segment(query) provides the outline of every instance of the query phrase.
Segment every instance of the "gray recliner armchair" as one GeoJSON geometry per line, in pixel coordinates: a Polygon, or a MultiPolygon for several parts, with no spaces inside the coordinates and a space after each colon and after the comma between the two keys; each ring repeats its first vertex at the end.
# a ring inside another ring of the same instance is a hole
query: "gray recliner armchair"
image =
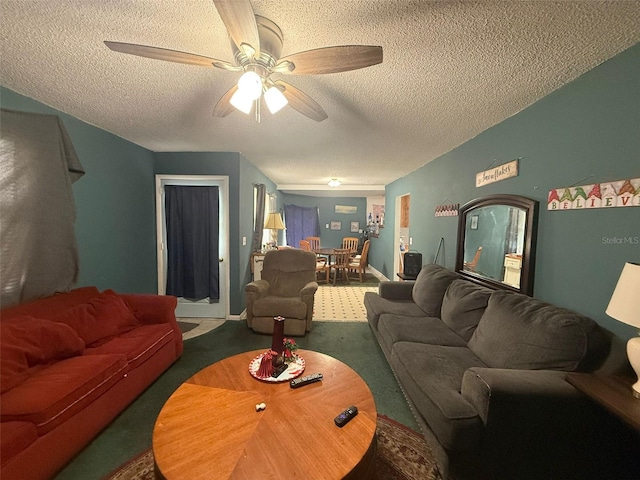
{"type": "Polygon", "coordinates": [[[265,256],[260,279],[249,283],[245,287],[247,311],[247,325],[255,331],[267,334],[273,333],[273,318],[280,315],[286,319],[284,334],[290,336],[302,336],[311,330],[315,293],[318,287],[316,280],[316,255],[312,252],[292,248],[288,249],[269,251],[265,256]]]}

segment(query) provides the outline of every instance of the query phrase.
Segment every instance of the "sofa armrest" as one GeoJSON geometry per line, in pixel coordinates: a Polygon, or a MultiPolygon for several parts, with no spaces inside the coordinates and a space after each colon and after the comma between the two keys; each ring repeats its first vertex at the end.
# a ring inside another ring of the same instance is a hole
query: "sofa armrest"
{"type": "Polygon", "coordinates": [[[169,295],[143,294],[119,294],[127,304],[134,314],[137,320],[144,324],[159,324],[166,323],[170,324],[175,333],[176,355],[178,356],[182,355],[183,347],[182,332],[177,323],[175,315],[175,311],[177,304],[177,297],[169,295]]]}
{"type": "Polygon", "coordinates": [[[379,283],[378,294],[383,298],[390,300],[412,300],[412,293],[415,282],[413,281],[383,281],[379,283]]]}
{"type": "Polygon", "coordinates": [[[268,281],[262,279],[260,280],[256,280],[249,283],[245,286],[245,292],[248,294],[253,294],[256,298],[260,298],[266,296],[269,290],[270,285],[268,281]]]}
{"type": "Polygon", "coordinates": [[[318,283],[315,281],[311,281],[313,282],[309,282],[300,290],[300,294],[301,296],[310,295],[314,295],[318,288],[318,283]]]}
{"type": "Polygon", "coordinates": [[[513,408],[517,405],[524,413],[530,405],[538,410],[541,401],[547,400],[553,402],[563,399],[581,399],[581,394],[565,381],[566,373],[561,371],[504,369],[475,367],[466,371],[463,377],[461,389],[461,394],[475,408],[485,425],[499,417],[501,408],[513,408]]]}

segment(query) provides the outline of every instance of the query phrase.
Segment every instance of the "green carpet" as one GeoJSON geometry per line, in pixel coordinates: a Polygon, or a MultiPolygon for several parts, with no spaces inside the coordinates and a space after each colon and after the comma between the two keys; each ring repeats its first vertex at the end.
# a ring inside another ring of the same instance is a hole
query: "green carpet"
{"type": "MultiPolygon", "coordinates": [[[[165,401],[182,382],[206,366],[226,357],[245,351],[270,348],[271,336],[253,333],[242,321],[229,321],[211,332],[186,341],[183,356],[100,434],[55,478],[59,480],[100,480],[137,454],[150,448],[154,422],[165,401]]],[[[393,375],[367,323],[361,322],[334,323],[318,321],[314,323],[313,330],[303,338],[295,338],[300,348],[318,351],[333,356],[353,368],[368,384],[375,398],[378,413],[389,417],[415,430],[419,430],[393,375]]]]}

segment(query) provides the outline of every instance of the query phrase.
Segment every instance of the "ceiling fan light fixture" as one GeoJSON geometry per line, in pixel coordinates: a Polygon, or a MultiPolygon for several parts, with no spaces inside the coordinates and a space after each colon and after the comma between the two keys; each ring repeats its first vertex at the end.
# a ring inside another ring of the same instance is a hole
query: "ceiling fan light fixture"
{"type": "Polygon", "coordinates": [[[238,90],[243,92],[243,95],[252,100],[258,99],[262,93],[262,79],[256,72],[252,71],[246,71],[240,78],[238,82],[238,90]]]}
{"type": "Polygon", "coordinates": [[[232,105],[237,109],[246,114],[250,114],[253,104],[254,100],[250,98],[239,88],[232,96],[229,102],[232,105]]]}
{"type": "Polygon", "coordinates": [[[288,101],[281,91],[276,87],[271,87],[265,92],[264,97],[265,101],[269,110],[272,114],[276,113],[289,103],[288,101]]]}
{"type": "Polygon", "coordinates": [[[338,179],[334,178],[328,182],[328,185],[331,187],[337,187],[341,185],[341,183],[338,179]]]}

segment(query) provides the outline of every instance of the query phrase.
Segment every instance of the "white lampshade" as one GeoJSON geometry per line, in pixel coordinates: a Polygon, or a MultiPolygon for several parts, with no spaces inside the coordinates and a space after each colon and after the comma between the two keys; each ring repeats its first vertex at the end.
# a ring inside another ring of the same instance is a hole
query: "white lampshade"
{"type": "Polygon", "coordinates": [[[265,229],[272,229],[281,230],[285,229],[280,213],[276,212],[268,213],[268,216],[264,226],[265,229]]]}
{"type": "Polygon", "coordinates": [[[248,114],[250,113],[254,102],[251,98],[247,97],[239,88],[232,96],[230,100],[231,105],[232,105],[243,113],[248,114]]]}
{"type": "MultiPolygon", "coordinates": [[[[640,265],[631,263],[626,263],[623,269],[606,311],[607,314],[615,319],[632,326],[640,328],[640,265]]],[[[627,353],[629,361],[639,379],[632,387],[633,393],[635,397],[640,399],[640,337],[632,337],[627,344],[627,353]]]]}
{"type": "Polygon", "coordinates": [[[246,71],[240,78],[238,82],[238,89],[248,98],[255,100],[259,98],[262,93],[262,80],[260,76],[256,73],[252,71],[246,71]]]}
{"type": "Polygon", "coordinates": [[[281,91],[276,87],[271,87],[265,92],[264,97],[266,103],[268,108],[272,114],[276,113],[289,103],[288,101],[281,91]]]}
{"type": "Polygon", "coordinates": [[[337,187],[341,185],[341,183],[338,179],[334,178],[332,178],[328,183],[329,186],[332,187],[337,187]]]}
{"type": "Polygon", "coordinates": [[[621,322],[635,327],[640,328],[640,264],[629,263],[627,262],[624,266],[606,311],[608,315],[621,322]]]}

